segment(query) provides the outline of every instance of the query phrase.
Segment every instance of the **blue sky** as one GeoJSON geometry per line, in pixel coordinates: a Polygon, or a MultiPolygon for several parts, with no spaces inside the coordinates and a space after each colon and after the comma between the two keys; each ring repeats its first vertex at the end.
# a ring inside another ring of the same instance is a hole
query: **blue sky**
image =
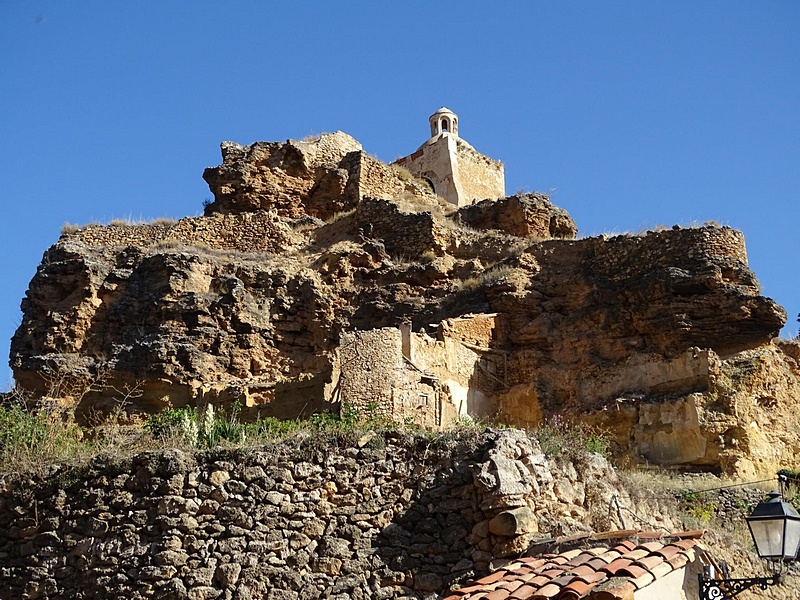
{"type": "Polygon", "coordinates": [[[282,140],[341,129],[357,138],[367,151],[388,162],[413,150],[428,137],[427,116],[444,104],[459,114],[460,134],[478,150],[505,162],[507,193],[523,189],[549,192],[554,202],[572,213],[583,236],[713,220],[745,231],[751,266],[767,294],[788,309],[789,321],[783,336],[795,336],[800,302],[797,236],[800,162],[800,3],[791,1],[421,2],[126,2],[3,1],[0,5],[0,168],[4,213],[0,243],[0,355],[4,356],[0,382],[11,380],[6,364],[9,340],[20,320],[19,303],[45,249],[57,239],[61,225],[122,218],[147,219],[199,214],[210,192],[201,177],[204,167],[220,164],[220,141],[282,140]]]}

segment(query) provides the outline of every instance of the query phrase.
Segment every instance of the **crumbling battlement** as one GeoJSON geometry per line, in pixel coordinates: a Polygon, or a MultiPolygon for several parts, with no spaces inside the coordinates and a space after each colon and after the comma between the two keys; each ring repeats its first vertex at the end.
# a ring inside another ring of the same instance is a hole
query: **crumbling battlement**
{"type": "Polygon", "coordinates": [[[436,205],[436,197],[426,184],[366,154],[356,140],[342,132],[321,135],[319,139],[305,142],[290,140],[285,143],[271,143],[257,142],[249,146],[242,146],[229,142],[222,143],[223,164],[205,170],[203,175],[215,197],[214,201],[206,207],[206,214],[250,212],[260,210],[274,210],[283,217],[296,218],[305,215],[328,219],[338,213],[353,209],[364,196],[398,198],[408,194],[436,205]]]}
{"type": "Polygon", "coordinates": [[[553,206],[548,197],[544,194],[530,193],[528,194],[519,194],[495,200],[485,200],[460,208],[453,218],[470,227],[483,230],[490,229],[499,230],[511,235],[542,240],[551,238],[566,239],[574,239],[577,234],[577,226],[567,211],[553,206]]]}
{"type": "Polygon", "coordinates": [[[182,245],[204,247],[219,250],[233,250],[241,252],[280,252],[297,243],[298,238],[286,221],[273,212],[260,211],[248,213],[228,214],[217,213],[207,217],[188,217],[171,224],[124,224],[90,225],[62,234],[61,240],[79,242],[93,248],[117,248],[131,246],[146,248],[155,244],[160,244],[167,248],[171,246],[178,248],[182,245]]]}
{"type": "MultiPolygon", "coordinates": [[[[675,228],[662,231],[649,231],[645,234],[636,236],[622,235],[609,238],[602,236],[590,239],[591,248],[587,251],[592,254],[590,271],[599,276],[615,278],[641,277],[661,268],[695,268],[704,263],[730,261],[730,269],[745,270],[748,263],[743,232],[728,227],[706,226],[695,228],[675,228]]],[[[758,293],[758,285],[752,274],[744,280],[730,282],[753,287],[758,293]]],[[[726,271],[722,278],[729,278],[733,275],[726,271]]]]}

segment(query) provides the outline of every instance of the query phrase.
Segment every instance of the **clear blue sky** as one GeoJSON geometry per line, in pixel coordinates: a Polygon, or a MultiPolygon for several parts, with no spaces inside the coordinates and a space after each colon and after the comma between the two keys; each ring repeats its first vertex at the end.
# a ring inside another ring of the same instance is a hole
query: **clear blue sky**
{"type": "Polygon", "coordinates": [[[0,326],[1,384],[11,379],[6,364],[9,340],[20,320],[19,303],[45,249],[57,239],[61,225],[129,217],[147,219],[199,214],[210,193],[201,176],[204,167],[220,164],[219,141],[283,140],[341,128],[360,140],[366,150],[387,161],[412,151],[428,137],[427,116],[444,104],[460,115],[460,134],[478,150],[505,162],[507,191],[544,190],[574,217],[583,236],[713,220],[745,231],[751,264],[766,294],[786,307],[790,317],[784,336],[795,336],[800,302],[797,229],[800,182],[800,2],[745,1],[515,2],[168,2],[6,1],[0,2],[0,164],[4,214],[0,239],[0,326]]]}

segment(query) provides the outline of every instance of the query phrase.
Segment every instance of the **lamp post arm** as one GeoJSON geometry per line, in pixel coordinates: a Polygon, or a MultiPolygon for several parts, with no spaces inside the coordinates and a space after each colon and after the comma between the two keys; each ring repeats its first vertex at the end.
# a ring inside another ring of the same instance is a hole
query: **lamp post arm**
{"type": "Polygon", "coordinates": [[[711,579],[707,578],[702,574],[698,574],[699,586],[699,595],[701,600],[728,600],[733,598],[742,592],[750,588],[757,586],[764,590],[771,586],[782,583],[783,579],[783,575],[777,574],[767,577],[740,578],[718,579],[711,579]]]}

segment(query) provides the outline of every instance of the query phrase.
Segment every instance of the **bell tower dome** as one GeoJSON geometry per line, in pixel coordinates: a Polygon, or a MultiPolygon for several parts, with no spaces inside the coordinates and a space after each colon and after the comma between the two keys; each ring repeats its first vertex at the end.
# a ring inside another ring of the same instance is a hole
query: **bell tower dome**
{"type": "Polygon", "coordinates": [[[449,133],[458,137],[458,118],[456,114],[446,107],[442,107],[429,117],[431,133],[431,138],[443,133],[449,133]]]}

